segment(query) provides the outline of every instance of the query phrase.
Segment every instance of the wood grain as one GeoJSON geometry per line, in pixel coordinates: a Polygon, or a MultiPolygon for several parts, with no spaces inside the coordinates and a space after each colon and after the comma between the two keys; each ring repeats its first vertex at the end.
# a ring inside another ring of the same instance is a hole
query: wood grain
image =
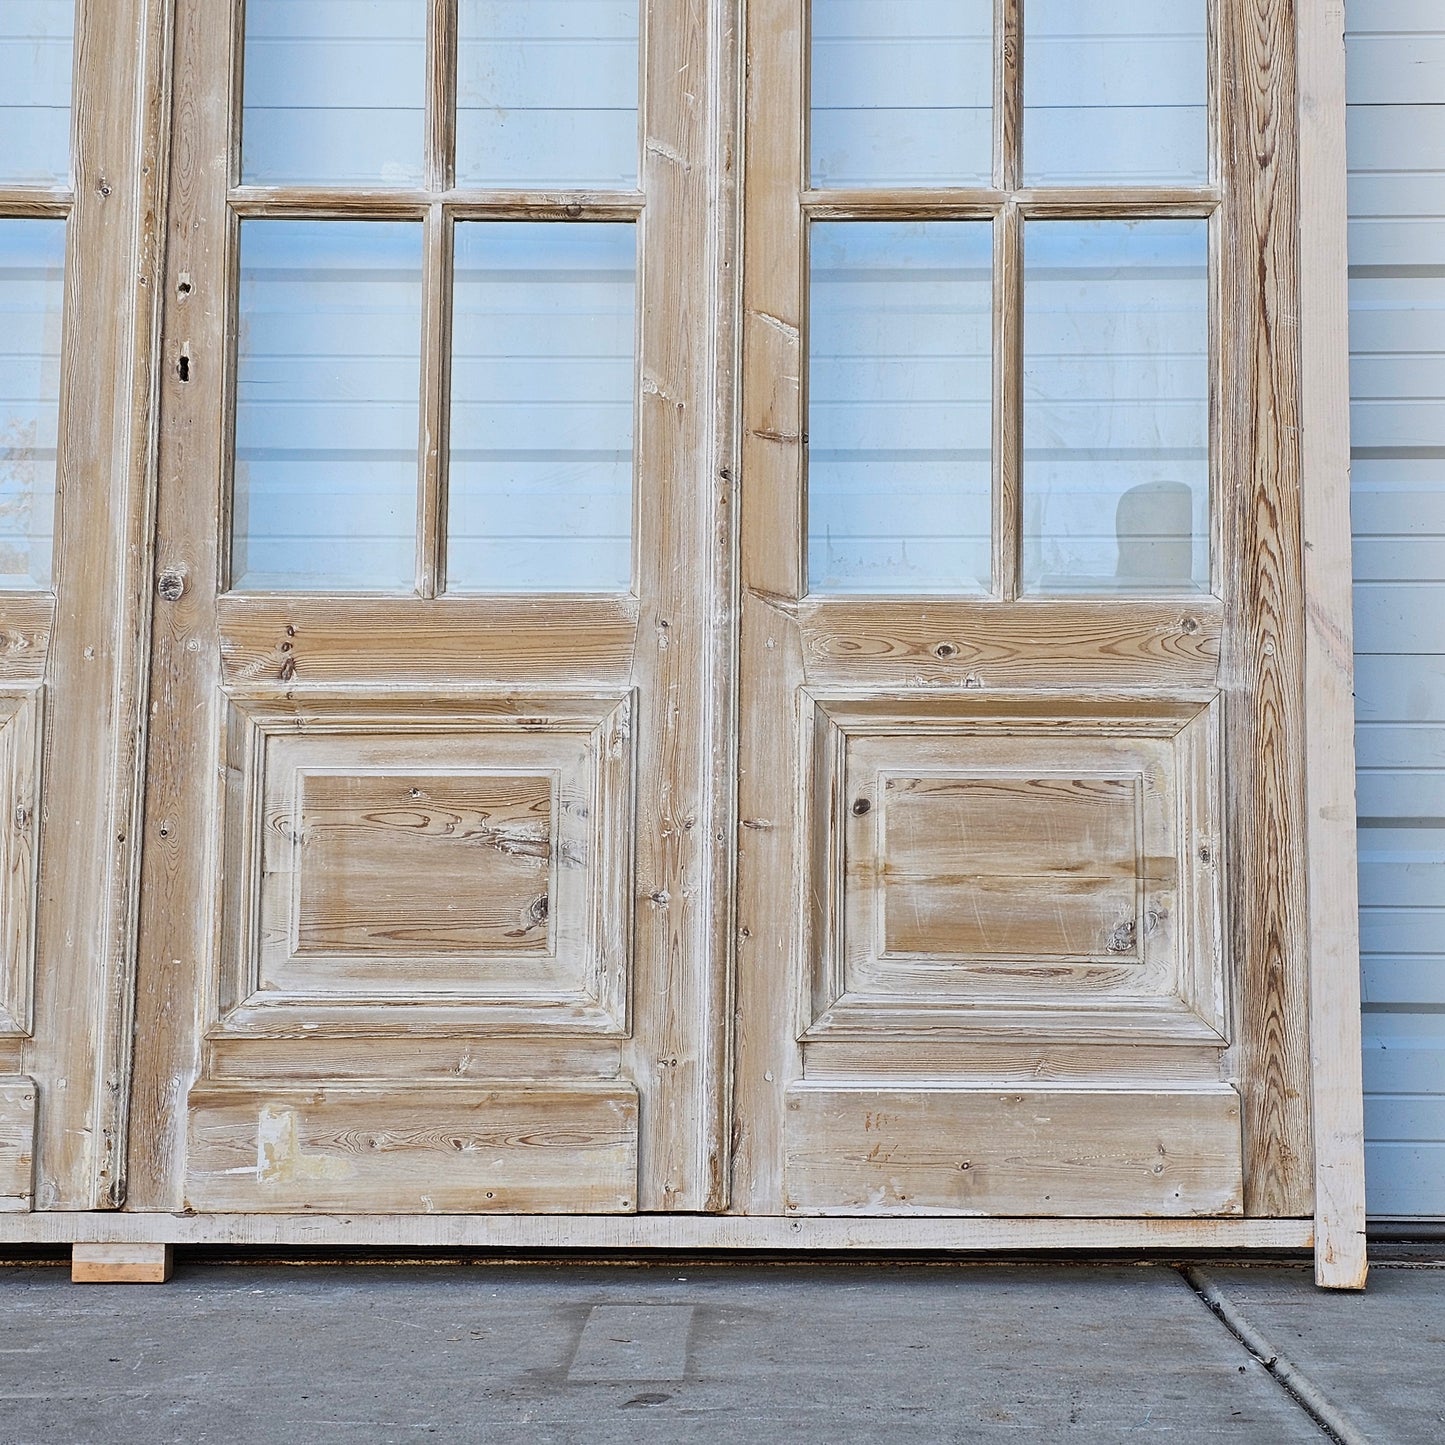
{"type": "Polygon", "coordinates": [[[34,1150],[37,1107],[37,1090],[33,1079],[21,1076],[0,1077],[0,1212],[27,1211],[32,1207],[34,1179],[34,1150]]]}
{"type": "Polygon", "coordinates": [[[185,1189],[188,1208],[225,1212],[359,1209],[369,1213],[603,1213],[636,1209],[638,1126],[636,1090],[623,1083],[578,1083],[560,1087],[540,1085],[391,1085],[367,1088],[356,1084],[310,1088],[211,1084],[192,1091],[188,1104],[191,1137],[185,1189]]]}
{"type": "Polygon", "coordinates": [[[0,685],[16,684],[37,681],[43,678],[56,609],[55,596],[39,594],[7,594],[0,622],[0,685]]]}
{"type": "Polygon", "coordinates": [[[1300,518],[1297,147],[1293,7],[1274,0],[1237,0],[1223,9],[1222,62],[1230,103],[1221,107],[1222,165],[1232,179],[1231,202],[1223,214],[1221,363],[1224,395],[1219,444],[1224,474],[1236,482],[1220,510],[1227,612],[1222,670],[1227,694],[1226,770],[1232,866],[1231,918],[1246,1158],[1246,1207],[1252,1215],[1301,1214],[1313,1209],[1313,1166],[1309,1112],[1308,987],[1308,903],[1304,845],[1304,604],[1300,518]]]}
{"type": "Polygon", "coordinates": [[[1190,1089],[1153,1088],[1133,1090],[1022,1088],[1005,1092],[964,1088],[923,1090],[851,1089],[802,1084],[787,1093],[786,1207],[791,1211],[818,1212],[969,1214],[1059,1217],[1236,1215],[1242,1213],[1240,1106],[1235,1091],[1219,1083],[1190,1089]]]}
{"type": "Polygon", "coordinates": [[[148,1243],[110,1243],[76,1242],[72,1248],[71,1281],[78,1284],[159,1284],[169,1281],[173,1267],[173,1252],[170,1244],[148,1243]]]}
{"type": "Polygon", "coordinates": [[[41,780],[42,694],[37,690],[0,695],[0,1036],[28,1039],[32,1031],[35,976],[35,915],[37,868],[36,835],[38,831],[41,780]]]}
{"type": "Polygon", "coordinates": [[[1349,396],[1345,138],[1344,7],[1342,1],[1298,7],[1300,220],[1301,491],[1305,604],[1306,777],[1309,875],[1311,1095],[1315,1166],[1316,1280],[1324,1287],[1358,1289],[1366,1280],[1362,1083],[1355,1061],[1361,1058],[1358,886],[1355,829],[1355,775],[1349,485],[1349,396]]]}

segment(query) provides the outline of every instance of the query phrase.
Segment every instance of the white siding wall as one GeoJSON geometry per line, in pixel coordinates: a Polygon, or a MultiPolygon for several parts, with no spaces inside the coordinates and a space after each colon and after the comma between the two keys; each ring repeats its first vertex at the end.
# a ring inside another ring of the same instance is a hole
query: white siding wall
{"type": "Polygon", "coordinates": [[[1348,0],[1353,494],[1355,545],[1358,750],[1367,1153],[1371,1216],[1445,1216],[1445,0],[1348,0]]]}

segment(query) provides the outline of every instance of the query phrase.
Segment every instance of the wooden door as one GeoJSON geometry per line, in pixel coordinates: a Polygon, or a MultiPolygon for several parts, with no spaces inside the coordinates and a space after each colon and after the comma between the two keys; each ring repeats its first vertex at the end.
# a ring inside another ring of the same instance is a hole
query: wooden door
{"type": "Polygon", "coordinates": [[[1312,1211],[1306,1040],[1301,551],[1298,518],[1291,7],[1262,0],[1133,4],[1009,0],[869,7],[838,0],[756,0],[749,6],[742,588],[737,1207],[753,1212],[1074,1216],[1300,1216],[1312,1211]]]}
{"type": "Polygon", "coordinates": [[[401,1],[341,7],[318,0],[181,0],[177,12],[158,507],[157,588],[129,1204],[135,1208],[233,1212],[556,1213],[699,1209],[720,1197],[721,1019],[715,893],[722,868],[714,643],[725,564],[713,547],[711,340],[673,318],[707,313],[711,136],[689,90],[709,83],[702,23],[685,8],[614,0],[575,7],[401,1]]]}

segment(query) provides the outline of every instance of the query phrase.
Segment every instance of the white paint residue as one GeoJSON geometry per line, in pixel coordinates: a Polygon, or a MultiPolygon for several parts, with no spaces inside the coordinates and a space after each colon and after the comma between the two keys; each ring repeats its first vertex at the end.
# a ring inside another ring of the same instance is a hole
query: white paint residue
{"type": "Polygon", "coordinates": [[[355,1173],[355,1164],[350,1160],[325,1154],[305,1151],[300,1139],[298,1115],[295,1110],[273,1105],[262,1106],[258,1122],[256,1175],[259,1184],[277,1186],[309,1180],[331,1180],[352,1178],[355,1173]]]}

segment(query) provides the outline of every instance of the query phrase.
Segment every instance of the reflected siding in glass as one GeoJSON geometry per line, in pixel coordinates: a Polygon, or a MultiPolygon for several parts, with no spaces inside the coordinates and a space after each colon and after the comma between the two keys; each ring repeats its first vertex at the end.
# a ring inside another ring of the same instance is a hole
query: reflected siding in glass
{"type": "Polygon", "coordinates": [[[239,351],[237,373],[232,575],[236,589],[406,591],[414,585],[418,458],[423,233],[420,223],[254,220],[241,226],[239,351]]]}
{"type": "Polygon", "coordinates": [[[65,222],[57,220],[0,219],[0,589],[44,589],[51,584],[56,483],[65,236],[65,222]]]}
{"type": "Polygon", "coordinates": [[[65,183],[70,174],[70,118],[73,34],[76,0],[0,0],[0,183],[26,184],[65,183]]]}
{"type": "Polygon", "coordinates": [[[1065,183],[1085,185],[1194,184],[1206,182],[1209,172],[1207,103],[1208,93],[1207,0],[1027,0],[1024,23],[1024,171],[1027,184],[1065,183]]]}
{"type": "Polygon", "coordinates": [[[242,180],[254,184],[383,185],[420,184],[423,174],[427,4],[422,0],[246,0],[242,140],[242,180]]]}
{"type": "Polygon", "coordinates": [[[456,225],[447,581],[448,590],[565,592],[626,590],[631,574],[636,228],[632,223],[464,222],[456,225]]]}
{"type": "Polygon", "coordinates": [[[458,184],[517,188],[564,187],[631,188],[637,184],[638,166],[639,25],[637,0],[459,0],[457,158],[458,184]]]}
{"type": "Polygon", "coordinates": [[[991,301],[992,231],[988,222],[818,222],[810,228],[811,293],[808,377],[808,587],[813,592],[978,593],[989,590],[991,571],[991,301]]]}
{"type": "Polygon", "coordinates": [[[988,184],[992,176],[993,0],[814,0],[811,9],[811,110],[810,143],[812,184],[821,187],[988,184]]]}
{"type": "Polygon", "coordinates": [[[1209,412],[1207,223],[1201,220],[1031,222],[1027,228],[1024,285],[1023,580],[1029,592],[1158,592],[1209,590],[1209,412]]]}

